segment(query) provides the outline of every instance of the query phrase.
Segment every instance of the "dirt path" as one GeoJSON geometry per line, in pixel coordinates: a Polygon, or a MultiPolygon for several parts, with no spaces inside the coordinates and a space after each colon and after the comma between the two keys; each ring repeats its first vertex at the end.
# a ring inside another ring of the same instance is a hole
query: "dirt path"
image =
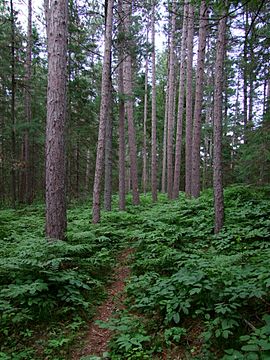
{"type": "Polygon", "coordinates": [[[106,321],[111,318],[113,313],[118,309],[123,308],[123,292],[125,285],[125,281],[128,277],[130,273],[130,270],[127,264],[128,256],[132,253],[132,249],[127,249],[122,252],[118,258],[119,265],[115,268],[113,276],[116,280],[111,283],[108,289],[108,297],[106,301],[98,307],[96,315],[90,324],[89,329],[84,342],[84,347],[82,350],[74,352],[72,355],[72,360],[78,360],[82,357],[91,355],[102,356],[103,352],[108,351],[108,343],[112,334],[110,330],[101,328],[95,323],[97,320],[106,321]]]}

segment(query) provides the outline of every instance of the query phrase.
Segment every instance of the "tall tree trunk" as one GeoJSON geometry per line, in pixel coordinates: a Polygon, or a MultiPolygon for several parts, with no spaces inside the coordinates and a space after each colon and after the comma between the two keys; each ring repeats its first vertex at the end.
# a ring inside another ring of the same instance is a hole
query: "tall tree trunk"
{"type": "Polygon", "coordinates": [[[152,194],[152,198],[153,202],[157,202],[157,141],[156,136],[157,129],[156,106],[156,71],[155,48],[155,1],[157,0],[152,0],[152,12],[151,16],[152,48],[152,142],[151,140],[152,146],[152,162],[151,167],[152,171],[151,172],[152,194]]]}
{"type": "Polygon", "coordinates": [[[190,3],[189,8],[188,35],[187,42],[187,70],[186,93],[186,135],[185,158],[185,191],[187,196],[191,196],[191,183],[192,161],[192,116],[193,105],[192,86],[192,74],[193,52],[193,48],[194,26],[194,7],[190,3]]]}
{"type": "Polygon", "coordinates": [[[216,54],[215,69],[214,103],[214,149],[213,172],[214,197],[215,217],[215,233],[219,232],[223,226],[224,222],[224,201],[223,196],[222,173],[222,100],[223,78],[223,72],[225,52],[226,38],[226,29],[227,13],[223,12],[221,19],[219,20],[218,29],[218,37],[216,54]]]}
{"type": "Polygon", "coordinates": [[[11,168],[12,188],[12,204],[14,208],[17,200],[17,194],[16,159],[16,132],[15,128],[16,124],[15,111],[15,90],[16,86],[15,81],[15,22],[14,17],[13,0],[10,0],[10,9],[11,31],[11,118],[12,130],[11,134],[12,160],[11,168]]]}
{"type": "Polygon", "coordinates": [[[112,199],[112,147],[113,125],[113,114],[112,110],[113,104],[112,91],[112,87],[111,78],[110,80],[110,84],[111,90],[109,93],[108,106],[109,106],[106,124],[106,129],[105,152],[105,166],[104,189],[104,207],[106,211],[111,211],[112,199]]]}
{"type": "Polygon", "coordinates": [[[48,11],[47,17],[48,51],[48,79],[47,102],[46,150],[46,237],[53,239],[64,239],[66,227],[66,208],[65,179],[65,145],[64,138],[66,111],[67,54],[68,11],[68,4],[67,0],[61,0],[52,2],[50,7],[47,0],[47,6],[45,7],[48,11]]]}
{"type": "Polygon", "coordinates": [[[90,162],[91,158],[91,154],[90,149],[87,149],[86,158],[86,164],[85,179],[85,183],[84,188],[85,194],[88,194],[89,188],[89,182],[90,176],[91,164],[90,162]]]}
{"type": "Polygon", "coordinates": [[[244,14],[245,18],[245,36],[243,54],[243,105],[243,112],[244,120],[243,118],[244,124],[244,142],[246,142],[246,134],[248,118],[248,32],[249,26],[248,13],[248,9],[246,9],[244,14]]]}
{"type": "Polygon", "coordinates": [[[29,128],[31,121],[32,117],[31,104],[31,88],[32,66],[32,0],[28,0],[28,15],[27,38],[26,58],[25,69],[26,72],[25,77],[25,112],[27,127],[24,132],[23,138],[22,151],[22,160],[24,167],[21,175],[20,188],[20,201],[30,204],[32,200],[31,174],[30,154],[29,133],[29,128]]]}
{"type": "Polygon", "coordinates": [[[169,60],[169,68],[168,87],[167,85],[168,93],[168,114],[167,121],[168,125],[167,132],[168,130],[167,137],[167,190],[169,199],[172,199],[173,185],[173,140],[174,118],[174,98],[175,78],[174,80],[175,74],[174,64],[175,58],[175,41],[176,19],[176,4],[175,0],[172,0],[172,11],[171,28],[171,32],[169,60]]]}
{"type": "MultiPolygon", "coordinates": [[[[127,40],[126,47],[126,51],[124,65],[124,88],[126,103],[126,108],[128,123],[128,136],[129,142],[130,164],[130,174],[132,185],[133,204],[138,206],[140,202],[138,185],[137,162],[137,153],[136,142],[135,129],[133,115],[133,101],[132,78],[132,66],[131,47],[128,43],[130,42],[127,40]]],[[[130,34],[132,7],[132,0],[126,0],[124,7],[124,25],[125,33],[130,34]]]]}
{"type": "Polygon", "coordinates": [[[174,179],[173,192],[173,197],[174,199],[178,198],[180,185],[180,173],[181,161],[182,139],[183,118],[184,100],[185,77],[186,63],[186,41],[188,29],[187,27],[189,6],[187,1],[185,1],[184,6],[184,15],[182,31],[181,47],[180,62],[180,72],[179,85],[178,106],[177,127],[176,134],[175,157],[174,179]]]}
{"type": "Polygon", "coordinates": [[[100,204],[101,190],[102,178],[104,170],[104,159],[105,143],[106,121],[108,113],[108,101],[110,96],[111,88],[110,84],[111,68],[111,57],[112,35],[113,7],[113,0],[108,0],[106,9],[105,36],[105,40],[104,53],[102,74],[101,97],[100,113],[99,128],[96,161],[94,184],[93,192],[93,196],[92,219],[93,223],[98,223],[100,220],[100,204]]]}
{"type": "MultiPolygon", "coordinates": [[[[143,132],[143,190],[144,194],[146,194],[147,188],[147,127],[148,101],[148,54],[146,55],[145,66],[145,77],[144,98],[144,111],[143,132]]],[[[148,27],[147,29],[147,43],[148,41],[148,27]]]]}
{"type": "MultiPolygon", "coordinates": [[[[167,76],[167,83],[165,99],[165,108],[164,117],[163,136],[163,148],[162,167],[162,182],[161,189],[162,193],[166,193],[166,179],[167,159],[167,139],[168,111],[168,103],[169,93],[168,89],[169,69],[169,55],[168,53],[167,62],[168,73],[167,76]]],[[[169,48],[170,41],[170,37],[168,40],[168,46],[169,48]]]]}
{"type": "MultiPolygon", "coordinates": [[[[125,167],[125,106],[123,97],[124,95],[124,83],[123,62],[124,58],[123,53],[123,43],[122,40],[120,44],[119,57],[119,66],[118,81],[119,103],[119,210],[125,210],[125,196],[126,192],[125,167]]],[[[123,0],[118,0],[118,14],[120,23],[119,28],[120,36],[122,39],[123,33],[123,20],[124,16],[123,11],[123,0]]]]}
{"type": "MultiPolygon", "coordinates": [[[[194,119],[193,127],[192,148],[192,172],[193,173],[189,174],[190,178],[186,178],[187,182],[191,183],[191,195],[196,198],[200,195],[200,155],[201,133],[201,116],[202,112],[203,92],[204,68],[205,58],[206,38],[207,34],[208,16],[208,11],[206,1],[202,0],[200,10],[199,37],[197,60],[196,90],[195,98],[194,119]]],[[[190,190],[190,187],[187,189],[190,190]]]]}

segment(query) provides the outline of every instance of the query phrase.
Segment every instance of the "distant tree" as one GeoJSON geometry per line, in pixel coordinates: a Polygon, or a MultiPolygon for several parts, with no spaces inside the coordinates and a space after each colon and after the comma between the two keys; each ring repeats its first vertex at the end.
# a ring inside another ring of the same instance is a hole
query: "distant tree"
{"type": "Polygon", "coordinates": [[[151,180],[152,198],[153,202],[157,202],[157,125],[156,102],[156,63],[155,50],[156,52],[155,45],[155,1],[157,0],[152,0],[151,26],[152,44],[152,142],[152,153],[151,180]]]}
{"type": "Polygon", "coordinates": [[[196,198],[200,195],[200,156],[201,134],[201,123],[202,109],[203,95],[204,73],[205,52],[206,44],[207,31],[208,19],[208,11],[206,1],[202,0],[200,10],[199,34],[199,38],[197,60],[196,88],[195,100],[194,117],[193,126],[192,149],[191,159],[192,165],[191,172],[189,180],[189,191],[191,191],[191,195],[196,198]]]}
{"type": "Polygon", "coordinates": [[[100,220],[100,202],[101,192],[102,176],[104,172],[104,157],[105,145],[106,127],[106,123],[108,115],[108,108],[109,104],[111,104],[110,100],[111,84],[110,80],[111,72],[111,57],[112,35],[113,9],[113,0],[108,0],[106,13],[107,15],[106,19],[105,34],[104,56],[103,61],[102,79],[101,100],[100,110],[99,129],[97,149],[96,160],[95,176],[93,192],[93,208],[92,219],[93,223],[98,223],[100,220]]]}
{"type": "Polygon", "coordinates": [[[180,170],[181,162],[182,140],[183,118],[184,104],[185,95],[184,97],[185,82],[186,58],[186,46],[188,30],[188,22],[189,6],[187,1],[185,1],[184,6],[184,15],[182,31],[181,47],[180,62],[179,90],[178,99],[178,107],[177,122],[176,133],[175,156],[174,178],[173,189],[173,197],[174,199],[178,198],[180,185],[180,170]]]}
{"type": "Polygon", "coordinates": [[[134,122],[133,99],[133,92],[132,69],[132,53],[131,55],[132,48],[130,35],[131,25],[131,20],[133,0],[126,0],[123,5],[124,15],[124,22],[125,42],[126,40],[125,47],[124,72],[124,88],[126,108],[128,123],[129,154],[130,156],[130,173],[132,188],[133,204],[137,206],[140,202],[138,183],[137,162],[137,153],[136,138],[134,122]]]}
{"type": "Polygon", "coordinates": [[[172,0],[171,30],[170,40],[169,55],[169,72],[167,89],[168,93],[168,104],[167,127],[167,190],[169,199],[172,199],[173,189],[173,156],[174,152],[173,141],[174,117],[174,110],[175,88],[175,42],[176,20],[176,4],[175,0],[172,0]]]}

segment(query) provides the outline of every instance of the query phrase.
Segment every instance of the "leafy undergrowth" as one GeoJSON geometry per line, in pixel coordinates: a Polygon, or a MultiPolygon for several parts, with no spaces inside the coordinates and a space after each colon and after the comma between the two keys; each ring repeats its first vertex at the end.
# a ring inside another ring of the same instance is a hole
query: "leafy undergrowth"
{"type": "MultiPolygon", "coordinates": [[[[48,242],[44,237],[44,207],[40,205],[14,210],[0,210],[0,356],[0,360],[11,359],[68,359],[73,342],[83,329],[87,322],[93,316],[96,306],[105,298],[105,288],[110,278],[117,254],[122,249],[126,247],[132,237],[129,228],[138,222],[133,208],[129,204],[130,212],[122,213],[116,211],[109,213],[104,213],[102,223],[94,226],[90,223],[91,211],[89,206],[81,205],[72,206],[68,213],[68,228],[66,241],[48,242]]],[[[147,199],[141,207],[150,206],[151,200],[147,199]]]]}
{"type": "Polygon", "coordinates": [[[117,211],[117,198],[114,199],[114,212],[104,213],[101,224],[94,226],[89,223],[90,208],[82,205],[73,206],[69,213],[69,225],[66,242],[47,243],[43,238],[43,207],[35,206],[15,211],[7,210],[0,211],[0,299],[1,359],[69,359],[74,340],[94,311],[96,304],[104,298],[104,287],[109,278],[117,252],[123,247],[136,246],[131,277],[127,285],[126,307],[107,323],[100,324],[115,331],[110,346],[110,353],[104,356],[112,360],[157,359],[270,359],[270,276],[269,269],[270,247],[270,188],[258,188],[235,186],[225,190],[226,217],[224,230],[218,235],[213,235],[213,206],[212,193],[206,190],[198,200],[186,200],[182,194],[178,201],[168,202],[164,195],[160,195],[158,204],[152,205],[150,196],[142,197],[142,205],[138,207],[128,205],[126,213],[117,211]]]}
{"type": "Polygon", "coordinates": [[[127,293],[126,310],[101,326],[108,327],[116,331],[111,343],[110,359],[221,359],[270,359],[270,274],[269,270],[270,248],[270,211],[269,188],[254,189],[250,187],[236,186],[225,190],[226,218],[225,227],[219,235],[213,235],[213,212],[212,193],[206,192],[197,200],[186,200],[183,195],[179,201],[158,204],[152,208],[141,213],[141,227],[135,231],[137,239],[137,249],[132,269],[133,274],[126,288],[127,293]]]}

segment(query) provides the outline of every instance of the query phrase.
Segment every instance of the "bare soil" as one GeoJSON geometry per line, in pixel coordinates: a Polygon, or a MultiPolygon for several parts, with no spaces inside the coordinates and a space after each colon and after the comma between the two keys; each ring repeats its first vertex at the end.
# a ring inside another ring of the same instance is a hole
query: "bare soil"
{"type": "Polygon", "coordinates": [[[128,257],[132,252],[132,249],[127,249],[122,252],[118,258],[118,264],[114,271],[114,281],[108,286],[108,298],[98,307],[96,315],[89,325],[88,332],[84,340],[84,345],[82,350],[72,352],[72,360],[78,360],[82,357],[92,355],[101,356],[104,352],[108,351],[108,344],[112,334],[111,330],[100,328],[95,322],[98,320],[107,322],[111,318],[116,311],[123,308],[124,293],[123,292],[126,280],[130,274],[130,270],[127,263],[128,257]]]}

